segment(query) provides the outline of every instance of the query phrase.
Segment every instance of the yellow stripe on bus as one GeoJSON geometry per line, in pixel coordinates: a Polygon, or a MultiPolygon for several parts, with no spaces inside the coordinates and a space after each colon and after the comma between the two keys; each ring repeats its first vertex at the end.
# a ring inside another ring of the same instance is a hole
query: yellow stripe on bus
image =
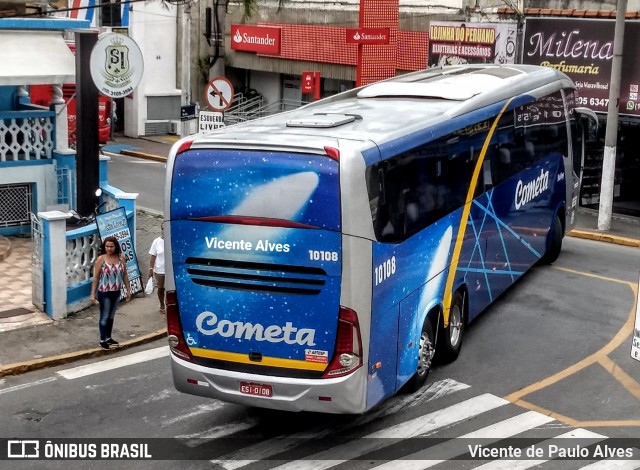
{"type": "Polygon", "coordinates": [[[448,328],[448,322],[453,294],[452,290],[459,259],[468,219],[477,183],[483,164],[488,147],[498,123],[513,98],[509,98],[496,117],[485,139],[471,179],[462,213],[454,248],[445,286],[443,303],[444,310],[443,314],[444,326],[448,328]]]}
{"type": "Polygon", "coordinates": [[[264,356],[260,362],[250,360],[247,354],[236,353],[191,347],[190,350],[194,356],[225,361],[230,362],[248,364],[260,366],[265,366],[295,369],[299,369],[317,371],[324,371],[328,364],[326,363],[311,362],[291,359],[286,359],[264,356]]]}

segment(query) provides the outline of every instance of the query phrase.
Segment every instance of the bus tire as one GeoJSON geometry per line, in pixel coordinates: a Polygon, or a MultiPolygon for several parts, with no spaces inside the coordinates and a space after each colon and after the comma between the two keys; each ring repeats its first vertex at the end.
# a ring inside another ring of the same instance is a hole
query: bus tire
{"type": "Polygon", "coordinates": [[[456,291],[453,296],[449,316],[449,321],[446,328],[441,328],[442,336],[438,342],[439,346],[438,350],[439,354],[439,358],[442,362],[447,363],[452,362],[456,360],[460,352],[463,340],[465,325],[465,308],[464,297],[460,291],[456,291]]]}
{"type": "Polygon", "coordinates": [[[425,384],[431,368],[435,351],[435,337],[433,331],[433,327],[428,316],[425,320],[420,337],[418,351],[418,364],[415,374],[410,378],[405,387],[405,391],[409,393],[413,393],[417,391],[425,384]]]}
{"type": "Polygon", "coordinates": [[[563,237],[561,220],[556,213],[553,224],[548,235],[546,252],[540,259],[541,264],[551,264],[556,261],[560,254],[562,247],[563,237]]]}

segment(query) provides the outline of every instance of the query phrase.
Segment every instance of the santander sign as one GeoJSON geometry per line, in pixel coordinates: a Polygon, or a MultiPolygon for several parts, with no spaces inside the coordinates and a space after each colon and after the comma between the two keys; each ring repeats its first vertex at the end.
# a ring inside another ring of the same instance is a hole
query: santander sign
{"type": "Polygon", "coordinates": [[[235,25],[231,24],[231,49],[240,51],[253,52],[274,55],[280,54],[281,36],[281,29],[276,27],[249,26],[247,25],[235,25]]]}

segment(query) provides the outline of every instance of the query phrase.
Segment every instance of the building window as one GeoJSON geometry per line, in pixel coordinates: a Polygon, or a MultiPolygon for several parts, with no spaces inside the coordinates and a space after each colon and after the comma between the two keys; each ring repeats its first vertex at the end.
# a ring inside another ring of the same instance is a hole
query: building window
{"type": "Polygon", "coordinates": [[[121,2],[118,0],[101,0],[101,26],[116,27],[121,26],[121,2]]]}

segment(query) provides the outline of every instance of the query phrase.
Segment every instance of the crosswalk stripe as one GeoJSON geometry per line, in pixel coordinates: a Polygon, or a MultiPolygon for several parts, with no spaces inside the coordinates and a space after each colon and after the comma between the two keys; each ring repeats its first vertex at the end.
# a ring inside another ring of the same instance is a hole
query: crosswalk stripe
{"type": "Polygon", "coordinates": [[[307,431],[269,439],[259,444],[247,447],[221,457],[210,462],[220,465],[227,470],[234,470],[260,460],[296,447],[310,439],[317,439],[346,430],[351,429],[411,407],[469,388],[470,386],[448,378],[433,383],[428,387],[424,387],[418,392],[410,395],[396,396],[371,412],[354,418],[348,425],[335,427],[329,429],[325,426],[312,428],[307,431]],[[246,459],[247,455],[251,456],[252,460],[246,459]]]}
{"type": "Polygon", "coordinates": [[[443,427],[465,420],[509,403],[509,402],[492,394],[483,394],[464,401],[373,433],[345,444],[336,446],[301,460],[293,461],[274,468],[281,470],[303,470],[311,468],[315,470],[323,470],[358,457],[364,454],[378,450],[401,441],[403,439],[424,435],[443,427]]]}
{"type": "Polygon", "coordinates": [[[176,423],[177,422],[192,418],[201,414],[210,414],[211,412],[221,408],[226,404],[217,400],[213,400],[212,402],[207,404],[199,405],[193,410],[187,413],[184,413],[169,419],[164,420],[161,424],[162,428],[176,423]]]}
{"type": "Polygon", "coordinates": [[[443,380],[432,383],[430,386],[421,388],[418,392],[408,395],[397,395],[386,402],[379,408],[357,418],[357,425],[362,425],[377,419],[382,416],[396,413],[398,411],[416,406],[432,400],[434,400],[464,389],[470,388],[470,386],[448,378],[443,380]]]}
{"type": "MultiPolygon", "coordinates": [[[[582,439],[581,445],[586,446],[600,441],[606,439],[606,436],[601,435],[581,428],[578,428],[555,437],[536,444],[535,448],[549,449],[549,446],[555,442],[558,446],[561,444],[556,441],[559,439],[567,439],[571,438],[582,439]]],[[[550,459],[524,460],[501,459],[489,462],[475,469],[476,470],[525,470],[535,466],[540,465],[548,461],[550,459]]],[[[526,450],[523,454],[526,455],[526,450]]]]}
{"type": "Polygon", "coordinates": [[[640,460],[616,460],[613,458],[609,458],[611,459],[606,459],[593,463],[581,468],[580,470],[608,470],[612,469],[621,470],[635,470],[640,468],[640,460]]]}
{"type": "Polygon", "coordinates": [[[76,379],[90,375],[107,371],[167,356],[169,355],[169,350],[168,346],[164,346],[157,348],[143,351],[98,362],[59,371],[56,373],[66,379],[71,380],[76,379]]]}
{"type": "Polygon", "coordinates": [[[42,379],[35,381],[14,386],[3,389],[0,389],[0,394],[21,390],[37,385],[50,382],[57,380],[55,377],[51,377],[42,379]]]}
{"type": "Polygon", "coordinates": [[[406,456],[401,460],[390,461],[376,467],[376,470],[396,470],[400,468],[404,470],[420,470],[429,468],[458,456],[469,452],[468,444],[460,439],[481,439],[484,446],[500,440],[529,430],[555,420],[550,417],[534,411],[529,411],[464,435],[413,454],[406,456]],[[427,459],[429,455],[437,456],[438,460],[427,459]]]}
{"type": "Polygon", "coordinates": [[[221,425],[213,427],[201,432],[185,435],[178,435],[176,438],[182,439],[187,447],[196,447],[202,445],[206,445],[206,441],[212,441],[216,439],[224,438],[245,430],[250,429],[258,424],[257,420],[249,419],[250,420],[238,421],[234,421],[221,425]]]}

